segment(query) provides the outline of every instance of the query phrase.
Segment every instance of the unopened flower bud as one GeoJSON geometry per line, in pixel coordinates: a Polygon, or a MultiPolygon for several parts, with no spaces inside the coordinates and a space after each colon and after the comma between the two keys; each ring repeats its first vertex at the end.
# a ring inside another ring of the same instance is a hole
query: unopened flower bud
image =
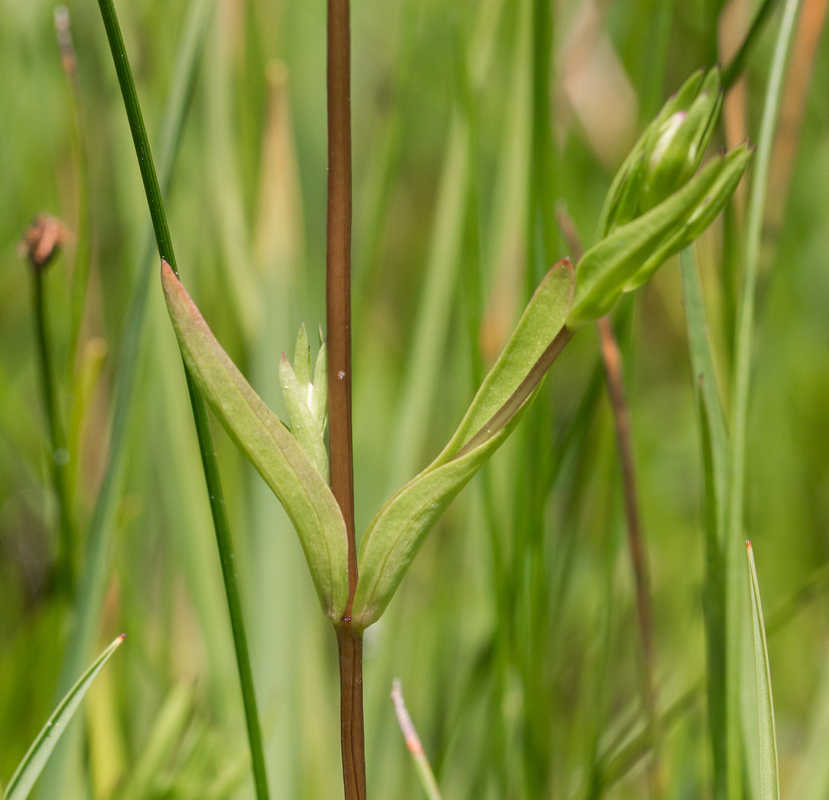
{"type": "Polygon", "coordinates": [[[701,71],[695,73],[665,105],[645,131],[620,169],[609,191],[602,214],[599,233],[602,238],[616,228],[629,222],[658,205],[688,182],[697,170],[702,159],[721,107],[722,97],[719,68],[715,68],[705,74],[701,71]]]}

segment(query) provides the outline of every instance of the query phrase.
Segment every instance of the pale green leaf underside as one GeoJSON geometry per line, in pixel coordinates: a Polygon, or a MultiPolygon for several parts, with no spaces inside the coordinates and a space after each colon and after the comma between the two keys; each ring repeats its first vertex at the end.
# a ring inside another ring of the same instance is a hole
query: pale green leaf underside
{"type": "Polygon", "coordinates": [[[767,645],[759,587],[751,544],[747,542],[747,554],[750,578],[755,659],[759,720],[760,766],[760,800],[779,800],[779,775],[772,690],[767,645]]]}
{"type": "Polygon", "coordinates": [[[97,675],[124,639],[123,634],[108,646],[82,676],[60,703],[43,728],[13,775],[6,789],[5,800],[26,800],[33,786],[46,764],[56,745],[97,675]]]}
{"type": "Polygon", "coordinates": [[[353,617],[355,624],[366,628],[380,617],[430,530],[452,500],[507,438],[538,389],[546,369],[533,370],[544,358],[563,329],[574,293],[574,273],[569,261],[564,260],[550,270],[533,296],[509,342],[481,387],[460,426],[445,449],[430,466],[391,497],[376,515],[363,538],[359,559],[359,578],[354,604],[353,617]]]}
{"type": "Polygon", "coordinates": [[[297,531],[324,612],[333,620],[338,620],[344,612],[348,596],[347,543],[345,525],[338,505],[327,484],[290,432],[254,391],[215,338],[195,305],[168,265],[162,262],[162,282],[168,307],[184,358],[206,400],[231,437],[254,466],[283,505],[297,531]]]}

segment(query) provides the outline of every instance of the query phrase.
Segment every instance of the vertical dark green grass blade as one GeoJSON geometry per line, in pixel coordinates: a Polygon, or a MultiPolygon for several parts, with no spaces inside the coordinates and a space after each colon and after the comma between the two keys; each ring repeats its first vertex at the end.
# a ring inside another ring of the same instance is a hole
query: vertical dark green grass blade
{"type": "MultiPolygon", "coordinates": [[[[134,389],[143,337],[147,296],[155,263],[154,252],[155,246],[152,229],[148,229],[143,239],[116,362],[113,410],[108,460],[87,533],[83,567],[75,600],[75,622],[61,666],[56,694],[58,699],[68,691],[76,675],[81,671],[93,645],[106,585],[111,540],[115,523],[114,518],[125,470],[126,450],[133,408],[134,389]]],[[[197,73],[206,28],[215,0],[193,0],[181,46],[178,51],[171,89],[165,106],[159,142],[159,172],[161,188],[165,192],[171,180],[172,170],[197,73]]],[[[72,736],[57,748],[42,778],[40,796],[50,800],[57,795],[64,780],[64,765],[72,736]]]]}
{"type": "Polygon", "coordinates": [[[726,585],[724,548],[728,497],[728,445],[725,418],[717,386],[716,371],[707,326],[703,295],[692,248],[685,248],[680,257],[690,356],[701,441],[704,483],[703,495],[706,562],[705,575],[704,608],[707,648],[709,725],[713,760],[714,798],[725,797],[727,782],[728,729],[739,724],[739,719],[728,716],[726,670],[726,585]]]}
{"type": "MultiPolygon", "coordinates": [[[[726,657],[728,706],[736,719],[740,712],[740,644],[742,625],[741,600],[745,577],[741,564],[740,548],[743,540],[744,493],[747,423],[757,275],[768,175],[783,80],[800,0],[786,0],[780,28],[777,36],[765,98],[748,209],[743,287],[737,314],[733,393],[732,420],[732,445],[730,463],[730,494],[726,548],[727,653],[726,657]]],[[[729,729],[728,766],[728,800],[742,800],[742,749],[739,731],[729,729]]]]}
{"type": "MultiPolygon", "coordinates": [[[[261,733],[241,604],[241,599],[236,570],[232,542],[206,404],[185,366],[188,391],[191,401],[223,573],[241,685],[251,753],[253,773],[258,799],[268,798],[268,790],[261,733]]],[[[99,0],[99,5],[110,45],[135,147],[160,256],[167,261],[177,274],[176,262],[161,193],[126,51],[112,0],[99,0]]]]}
{"type": "Polygon", "coordinates": [[[746,547],[749,571],[752,608],[753,634],[758,703],[760,758],[760,800],[779,800],[779,774],[772,690],[768,652],[759,587],[751,542],[746,542],[746,547]]]}

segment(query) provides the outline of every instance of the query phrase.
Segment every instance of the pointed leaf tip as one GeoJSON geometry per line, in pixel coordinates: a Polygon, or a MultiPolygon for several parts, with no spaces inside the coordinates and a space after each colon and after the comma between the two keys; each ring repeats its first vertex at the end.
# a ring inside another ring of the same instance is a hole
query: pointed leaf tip
{"type": "Polygon", "coordinates": [[[61,701],[40,732],[12,776],[3,796],[8,800],[26,800],[57,744],[98,674],[125,638],[125,634],[121,634],[102,652],[61,701]]]}

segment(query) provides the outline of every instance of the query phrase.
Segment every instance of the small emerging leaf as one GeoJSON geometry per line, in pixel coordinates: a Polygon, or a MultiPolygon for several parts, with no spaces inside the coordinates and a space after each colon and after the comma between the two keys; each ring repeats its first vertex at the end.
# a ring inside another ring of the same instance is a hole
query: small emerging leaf
{"type": "Polygon", "coordinates": [[[46,764],[52,752],[94,680],[109,659],[125,638],[123,634],[111,643],[87,670],[60,703],[31,746],[10,780],[5,796],[6,800],[26,800],[33,786],[46,764]]]}
{"type": "Polygon", "coordinates": [[[779,800],[779,784],[778,761],[773,701],[767,644],[758,581],[751,542],[746,542],[751,594],[759,722],[760,760],[760,800],[779,800]]]}
{"type": "Polygon", "coordinates": [[[321,435],[324,434],[327,422],[327,399],[328,395],[327,376],[327,349],[326,344],[321,338],[320,347],[317,356],[314,373],[313,387],[312,410],[321,435]]]}
{"type": "Polygon", "coordinates": [[[566,259],[554,266],[547,274],[533,296],[509,342],[478,392],[458,429],[444,450],[429,467],[393,495],[374,517],[363,538],[359,558],[359,576],[352,616],[355,625],[365,629],[381,616],[430,530],[452,500],[506,439],[537,392],[547,370],[571,334],[564,324],[571,306],[574,290],[574,274],[570,262],[566,259]]]}
{"type": "Polygon", "coordinates": [[[315,387],[309,382],[302,384],[284,354],[282,354],[279,371],[284,397],[291,421],[291,429],[295,438],[317,469],[327,484],[329,479],[329,465],[328,456],[323,437],[323,431],[316,416],[313,398],[315,387]]]}
{"type": "Polygon", "coordinates": [[[185,361],[204,397],[229,434],[279,499],[291,519],[298,534],[324,613],[337,622],[344,612],[348,596],[347,543],[345,524],[338,504],[324,479],[290,432],[254,391],[216,340],[199,311],[167,263],[162,261],[162,282],[169,311],[185,361]]]}
{"type": "Polygon", "coordinates": [[[311,362],[310,349],[306,330],[304,322],[300,327],[295,346],[293,369],[297,379],[301,386],[306,387],[311,381],[311,362]]]}

